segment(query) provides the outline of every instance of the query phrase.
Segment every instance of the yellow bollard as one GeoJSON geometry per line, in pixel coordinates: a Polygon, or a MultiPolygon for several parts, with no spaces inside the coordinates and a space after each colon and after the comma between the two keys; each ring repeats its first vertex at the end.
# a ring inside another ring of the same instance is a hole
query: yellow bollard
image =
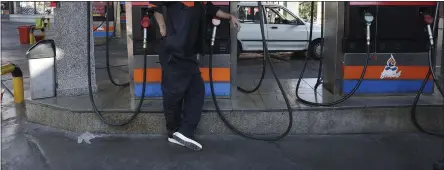
{"type": "Polygon", "coordinates": [[[13,72],[15,68],[16,67],[12,64],[7,64],[1,67],[1,75],[2,75],[13,72]]]}
{"type": "Polygon", "coordinates": [[[8,74],[6,73],[11,73],[13,77],[14,104],[21,104],[24,100],[24,94],[23,77],[23,73],[20,68],[13,64],[6,64],[1,67],[1,75],[8,74]]]}
{"type": "Polygon", "coordinates": [[[19,104],[23,102],[24,98],[24,92],[23,81],[23,77],[13,77],[13,87],[14,99],[14,103],[19,104]]]}
{"type": "Polygon", "coordinates": [[[30,29],[29,33],[29,37],[30,41],[29,41],[31,45],[35,43],[35,39],[34,34],[35,26],[31,26],[30,29]]]}
{"type": "Polygon", "coordinates": [[[33,26],[30,28],[29,35],[30,41],[29,41],[31,45],[35,44],[38,41],[45,39],[45,29],[44,27],[40,28],[35,26],[33,26]],[[36,36],[39,38],[37,39],[35,34],[34,33],[35,30],[40,30],[41,32],[41,34],[36,36]]]}
{"type": "Polygon", "coordinates": [[[43,28],[44,27],[43,22],[44,18],[39,18],[37,19],[36,19],[35,23],[35,27],[38,28],[43,28]]]}

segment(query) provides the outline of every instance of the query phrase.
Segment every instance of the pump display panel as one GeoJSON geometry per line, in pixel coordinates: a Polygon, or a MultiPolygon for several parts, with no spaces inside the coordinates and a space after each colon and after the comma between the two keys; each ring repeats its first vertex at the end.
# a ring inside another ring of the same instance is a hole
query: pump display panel
{"type": "Polygon", "coordinates": [[[345,25],[343,43],[343,52],[348,53],[365,53],[366,49],[365,40],[365,33],[366,25],[362,19],[364,11],[368,11],[374,15],[375,24],[371,26],[372,43],[371,48],[371,52],[387,53],[408,52],[427,52],[428,48],[427,44],[428,40],[428,35],[423,18],[425,14],[434,14],[434,3],[416,3],[408,4],[399,2],[394,4],[392,3],[377,3],[349,2],[344,4],[346,5],[346,12],[344,24],[345,25]],[[376,47],[374,47],[375,42],[376,40],[376,47]]]}
{"type": "MultiPolygon", "coordinates": [[[[148,8],[143,6],[133,6],[132,17],[135,22],[132,22],[133,31],[134,51],[134,55],[144,55],[143,46],[143,30],[141,26],[139,21],[144,13],[148,8]]],[[[218,30],[216,34],[216,40],[215,45],[213,49],[215,54],[230,54],[230,22],[227,20],[222,20],[221,24],[218,26],[218,30]]],[[[156,50],[161,38],[160,32],[157,21],[155,19],[153,13],[149,13],[149,15],[151,26],[148,30],[148,38],[147,47],[148,55],[154,55],[158,54],[157,50],[156,50]]],[[[205,21],[207,26],[206,27],[206,32],[205,43],[203,47],[205,53],[209,53],[209,47],[213,26],[211,22],[212,17],[207,17],[205,21]]],[[[223,4],[221,5],[214,5],[226,12],[230,12],[228,5],[223,4]]]]}
{"type": "MultiPolygon", "coordinates": [[[[105,19],[106,9],[107,1],[94,1],[96,2],[92,2],[92,9],[93,17],[93,21],[104,21],[105,19]]],[[[114,21],[114,15],[113,10],[114,12],[114,7],[112,2],[108,2],[110,12],[107,13],[107,18],[108,16],[109,21],[114,21]]]]}

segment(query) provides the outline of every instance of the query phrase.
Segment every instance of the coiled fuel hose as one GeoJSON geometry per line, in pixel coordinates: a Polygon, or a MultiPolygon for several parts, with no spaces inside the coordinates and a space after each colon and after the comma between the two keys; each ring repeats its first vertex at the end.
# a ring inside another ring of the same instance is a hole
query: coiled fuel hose
{"type": "Polygon", "coordinates": [[[223,114],[219,107],[216,97],[214,89],[213,75],[212,73],[213,69],[212,64],[213,50],[216,33],[216,29],[218,24],[213,23],[214,25],[209,55],[209,65],[210,87],[213,101],[217,112],[219,116],[222,120],[227,126],[229,128],[233,131],[241,136],[251,139],[257,140],[272,141],[276,141],[281,139],[288,135],[292,127],[293,123],[293,118],[292,109],[288,98],[276,73],[275,72],[273,64],[269,56],[267,43],[265,39],[264,24],[265,16],[264,18],[265,11],[260,1],[259,0],[258,4],[260,16],[260,25],[265,58],[270,67],[274,77],[284,98],[289,114],[289,122],[286,130],[281,134],[277,136],[259,136],[243,132],[238,129],[231,124],[223,114]]]}
{"type": "Polygon", "coordinates": [[[146,15],[144,18],[147,23],[148,26],[144,25],[144,67],[143,76],[142,89],[142,93],[137,107],[135,111],[128,120],[119,123],[111,122],[104,118],[103,116],[97,107],[95,102],[93,92],[92,85],[91,56],[91,49],[90,51],[91,43],[91,5],[89,0],[87,3],[87,12],[88,10],[87,17],[87,50],[88,56],[87,60],[88,67],[87,65],[88,71],[88,84],[89,96],[91,104],[94,110],[94,113],[99,117],[102,122],[108,125],[115,126],[121,126],[125,125],[129,123],[136,118],[136,117],[141,111],[141,109],[145,95],[146,85],[146,76],[147,60],[146,62],[147,54],[146,44],[147,34],[147,28],[149,25],[149,20],[146,15]]]}
{"type": "MultiPolygon", "coordinates": [[[[110,52],[109,45],[109,19],[107,14],[105,17],[106,28],[105,49],[106,67],[108,77],[112,84],[116,86],[120,86],[125,87],[129,86],[130,83],[128,82],[122,84],[116,83],[112,76],[110,65],[110,59],[109,50],[110,52]]],[[[109,2],[107,2],[106,6],[106,10],[108,14],[109,8],[109,2]]],[[[115,21],[114,22],[115,24],[115,21]]]]}
{"type": "MultiPolygon", "coordinates": [[[[260,87],[265,77],[266,69],[266,65],[267,61],[265,52],[266,54],[267,52],[265,51],[266,47],[266,43],[263,42],[262,44],[263,48],[263,52],[264,54],[262,60],[262,69],[260,78],[258,83],[253,89],[249,89],[243,88],[239,86],[237,86],[237,88],[240,92],[247,93],[253,93],[257,91],[260,87]]],[[[262,13],[258,12],[262,19],[262,13]]]]}
{"type": "MultiPolygon", "coordinates": [[[[332,102],[326,103],[319,103],[311,102],[303,99],[299,96],[299,92],[300,85],[307,67],[308,61],[310,57],[311,53],[308,53],[308,54],[305,59],[304,65],[297,83],[296,88],[296,96],[299,101],[305,104],[315,106],[331,106],[336,105],[345,101],[349,98],[357,91],[363,80],[367,69],[370,58],[370,27],[373,20],[373,16],[370,13],[366,12],[364,16],[365,22],[366,20],[367,30],[366,28],[367,36],[366,34],[367,42],[366,55],[367,55],[363,70],[359,79],[357,83],[352,90],[352,91],[342,98],[338,100],[332,102]]],[[[314,17],[311,17],[310,31],[309,38],[309,42],[313,41],[312,40],[313,22],[314,17]]],[[[314,12],[314,2],[311,2],[311,16],[313,16],[314,12]]]]}
{"type": "MultiPolygon", "coordinates": [[[[434,35],[436,31],[438,21],[438,17],[440,2],[437,2],[434,17],[435,18],[431,19],[430,15],[424,15],[424,19],[426,23],[430,41],[429,46],[428,57],[429,69],[426,77],[423,81],[420,88],[415,97],[414,102],[411,109],[411,120],[416,129],[423,133],[428,134],[433,136],[444,137],[444,133],[440,132],[433,132],[422,127],[422,125],[418,122],[416,112],[417,105],[419,101],[419,99],[424,90],[426,85],[429,80],[431,75],[432,75],[433,81],[441,94],[444,98],[444,94],[441,86],[435,74],[433,67],[434,66],[433,59],[432,55],[434,50],[434,35]],[[432,21],[433,23],[433,29],[429,27],[432,21]]],[[[436,59],[436,53],[434,56],[435,56],[436,59]]]]}

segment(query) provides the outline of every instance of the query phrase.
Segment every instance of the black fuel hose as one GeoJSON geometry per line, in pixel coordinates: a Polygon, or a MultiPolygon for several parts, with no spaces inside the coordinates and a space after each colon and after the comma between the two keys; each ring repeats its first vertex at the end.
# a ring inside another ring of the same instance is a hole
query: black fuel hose
{"type": "MultiPolygon", "coordinates": [[[[100,28],[105,22],[105,20],[101,22],[97,28],[93,30],[93,32],[97,31],[99,27],[100,28]]],[[[107,14],[108,13],[104,14],[107,15],[107,14]]]]}
{"type": "Polygon", "coordinates": [[[246,89],[239,86],[237,86],[237,88],[240,92],[247,93],[253,93],[257,91],[260,87],[265,77],[266,69],[266,64],[267,60],[265,54],[265,43],[263,43],[264,55],[263,54],[262,67],[261,76],[257,85],[252,89],[246,89]]]}
{"type": "MultiPolygon", "coordinates": [[[[316,91],[320,84],[321,86],[322,82],[322,78],[323,64],[323,59],[324,41],[324,19],[325,21],[324,15],[324,11],[325,3],[323,0],[321,3],[321,31],[320,35],[321,39],[321,43],[319,59],[320,60],[319,62],[317,79],[316,83],[314,87],[315,92],[316,91]]],[[[314,50],[316,50],[315,48],[314,50]]]]}
{"type": "MultiPolygon", "coordinates": [[[[432,54],[434,50],[434,46],[431,44],[429,44],[428,58],[429,68],[426,78],[423,81],[420,88],[417,93],[412,106],[411,111],[411,120],[416,129],[421,132],[429,135],[441,137],[444,137],[444,133],[440,132],[434,132],[424,129],[417,119],[416,109],[419,101],[420,97],[424,90],[426,85],[429,80],[431,75],[432,75],[433,81],[441,94],[444,98],[444,94],[441,85],[440,85],[438,80],[435,75],[433,67],[434,64],[432,54]]],[[[435,34],[435,31],[437,27],[437,22],[439,22],[438,15],[440,2],[437,2],[434,18],[433,25],[432,34],[435,34]]],[[[436,53],[434,56],[436,57],[436,53]]],[[[432,36],[435,37],[437,36],[432,36]]]]}
{"type": "Polygon", "coordinates": [[[213,69],[212,65],[213,49],[213,45],[210,49],[209,58],[209,65],[210,87],[213,101],[217,112],[219,116],[222,120],[227,126],[229,128],[233,131],[241,136],[251,139],[257,140],[272,141],[276,141],[281,139],[288,135],[292,127],[293,123],[293,115],[291,106],[288,98],[280,81],[275,72],[273,64],[269,56],[267,43],[265,39],[264,22],[265,18],[263,14],[265,13],[262,5],[260,1],[258,2],[259,12],[261,14],[260,23],[261,33],[262,37],[262,41],[264,45],[264,55],[266,60],[270,67],[274,77],[284,98],[289,114],[289,121],[288,126],[284,133],[277,136],[270,137],[264,136],[258,136],[251,134],[246,133],[241,131],[232,125],[223,114],[219,107],[214,90],[214,85],[212,73],[213,69]]]}
{"type": "MultiPolygon", "coordinates": [[[[265,55],[266,51],[265,52],[266,46],[265,48],[266,44],[264,42],[263,45],[263,52],[264,54],[262,60],[262,69],[260,78],[258,83],[253,89],[249,89],[243,88],[239,86],[237,86],[237,88],[240,92],[247,93],[253,93],[257,91],[260,87],[265,77],[266,71],[266,64],[267,60],[265,55]]],[[[259,13],[259,15],[262,15],[262,13],[259,13]]]]}
{"type": "MultiPolygon", "coordinates": [[[[303,78],[305,71],[307,67],[308,61],[310,57],[311,53],[310,53],[306,56],[304,65],[297,83],[296,90],[296,96],[298,100],[302,103],[309,105],[316,106],[331,106],[339,104],[345,101],[353,95],[357,91],[363,80],[367,69],[370,58],[370,44],[367,44],[366,55],[367,55],[363,70],[359,79],[357,83],[352,90],[352,91],[342,98],[338,100],[332,102],[326,103],[318,103],[312,102],[305,100],[300,97],[298,92],[300,87],[301,82],[303,78]]],[[[313,22],[313,17],[311,17],[311,21],[309,38],[309,42],[313,41],[312,40],[313,22]]],[[[314,12],[314,3],[312,0],[311,9],[311,16],[313,16],[314,12]]]]}
{"type": "MultiPolygon", "coordinates": [[[[109,19],[107,15],[106,15],[105,19],[106,27],[105,46],[106,44],[105,49],[106,67],[108,77],[112,84],[116,86],[120,86],[125,87],[129,86],[130,83],[128,82],[121,84],[118,83],[113,79],[111,71],[109,57],[110,59],[109,50],[110,52],[109,45],[109,19]]],[[[109,10],[109,5],[107,1],[106,8],[107,14],[109,10]]],[[[115,21],[114,22],[115,24],[115,21]]]]}
{"type": "Polygon", "coordinates": [[[91,17],[90,19],[91,13],[91,5],[89,0],[87,3],[87,12],[88,10],[87,19],[87,50],[88,56],[87,60],[88,67],[87,65],[88,71],[88,84],[89,96],[91,104],[94,110],[94,113],[99,117],[102,122],[108,125],[115,126],[121,126],[125,125],[129,123],[136,118],[136,117],[141,111],[141,109],[145,95],[146,81],[146,76],[147,60],[146,62],[147,55],[147,51],[145,48],[144,59],[144,65],[142,89],[142,95],[139,102],[135,112],[132,115],[129,120],[119,123],[117,123],[111,122],[105,119],[97,107],[94,98],[92,86],[92,82],[91,61],[91,52],[90,48],[91,44],[91,17]]]}

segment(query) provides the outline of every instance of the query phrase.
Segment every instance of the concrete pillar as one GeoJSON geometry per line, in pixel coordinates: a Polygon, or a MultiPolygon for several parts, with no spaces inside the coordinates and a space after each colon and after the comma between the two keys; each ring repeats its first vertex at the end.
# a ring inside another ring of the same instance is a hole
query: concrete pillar
{"type": "MultiPolygon", "coordinates": [[[[284,1],[282,5],[285,7],[287,7],[288,6],[286,1],[284,1]]],[[[281,11],[282,14],[283,12],[284,17],[287,17],[287,12],[285,12],[281,11]]]]}
{"type": "Polygon", "coordinates": [[[121,24],[120,15],[121,17],[120,9],[121,11],[120,5],[120,1],[115,1],[114,3],[114,7],[115,13],[114,11],[115,16],[116,28],[113,29],[115,29],[116,37],[121,37],[121,24]]]}
{"type": "Polygon", "coordinates": [[[21,3],[17,1],[13,1],[14,7],[14,14],[19,14],[21,11],[20,4],[21,3]]]}
{"type": "Polygon", "coordinates": [[[443,25],[444,19],[441,17],[440,16],[438,27],[438,31],[436,49],[436,69],[435,73],[438,75],[444,75],[444,69],[442,69],[443,64],[444,66],[444,61],[443,56],[444,58],[443,51],[443,38],[444,34],[443,29],[444,23],[443,25]]]}
{"type": "MultiPolygon", "coordinates": [[[[239,84],[235,81],[237,81],[237,47],[238,43],[237,42],[237,38],[238,30],[231,25],[230,29],[231,45],[231,50],[230,57],[231,55],[230,62],[231,66],[230,67],[231,87],[231,97],[230,95],[231,100],[235,100],[238,92],[236,84],[239,84]]],[[[230,1],[230,10],[232,15],[234,15],[237,19],[239,16],[239,12],[237,7],[239,3],[238,1],[230,1]]]]}
{"type": "Polygon", "coordinates": [[[322,11],[322,1],[317,1],[317,15],[316,22],[317,24],[321,24],[321,22],[323,18],[321,11],[322,11]]]}
{"type": "Polygon", "coordinates": [[[92,82],[93,90],[96,91],[97,89],[95,71],[94,48],[94,39],[92,29],[92,15],[88,15],[87,10],[87,2],[77,1],[60,1],[60,7],[55,9],[54,17],[55,41],[57,49],[56,60],[57,96],[71,96],[84,94],[88,94],[88,82],[87,75],[88,77],[87,62],[87,48],[91,48],[90,55],[92,56],[91,60],[92,82]],[[89,31],[91,36],[90,47],[87,46],[87,34],[89,31]],[[87,30],[87,17],[90,17],[91,21],[90,27],[91,29],[87,30]]]}
{"type": "Polygon", "coordinates": [[[293,13],[298,16],[299,16],[299,2],[286,1],[288,2],[286,2],[287,4],[287,8],[293,13]]]}
{"type": "MultiPolygon", "coordinates": [[[[438,60],[437,59],[437,63],[440,63],[440,66],[439,70],[436,71],[439,72],[441,76],[444,75],[444,69],[441,68],[444,66],[444,45],[443,41],[444,37],[444,5],[441,1],[440,8],[440,12],[439,10],[440,18],[439,22],[438,39],[438,43],[437,48],[438,46],[438,56],[436,56],[440,59],[438,60]],[[440,60],[440,62],[438,61],[440,60]]],[[[442,82],[444,83],[444,81],[442,82]]],[[[444,86],[444,84],[442,85],[444,86]]]]}

